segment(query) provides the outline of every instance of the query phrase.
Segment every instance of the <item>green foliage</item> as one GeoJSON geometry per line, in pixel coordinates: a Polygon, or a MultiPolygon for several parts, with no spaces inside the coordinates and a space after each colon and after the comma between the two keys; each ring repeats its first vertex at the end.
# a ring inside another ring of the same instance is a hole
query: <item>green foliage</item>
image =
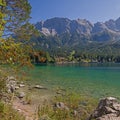
{"type": "Polygon", "coordinates": [[[87,62],[120,62],[120,41],[117,41],[113,43],[112,41],[104,41],[100,42],[96,41],[93,41],[87,38],[86,39],[81,38],[78,34],[73,34],[71,35],[67,33],[65,33],[65,34],[53,36],[46,36],[42,35],[39,37],[35,37],[31,39],[31,43],[35,43],[35,50],[39,51],[40,50],[47,52],[48,52],[53,59],[56,60],[56,58],[61,58],[65,60],[64,62],[68,61],[87,62]],[[72,54],[72,51],[74,51],[76,52],[72,54]]]}
{"type": "Polygon", "coordinates": [[[4,6],[2,7],[6,6],[6,4],[5,0],[0,0],[0,7],[1,7],[4,6]]]}
{"type": "Polygon", "coordinates": [[[46,53],[46,56],[47,62],[51,63],[55,61],[54,60],[47,51],[46,53]]]}
{"type": "MultiPolygon", "coordinates": [[[[29,54],[31,51],[31,46],[29,46],[27,45],[28,41],[33,34],[36,35],[37,35],[37,31],[33,28],[35,27],[29,23],[31,8],[30,4],[29,4],[28,0],[0,0],[0,101],[4,100],[2,98],[3,96],[8,97],[10,96],[6,94],[6,79],[9,74],[8,73],[12,74],[12,72],[18,70],[15,68],[19,67],[18,68],[25,66],[32,66],[29,54]],[[3,65],[6,65],[5,70],[3,66],[3,65]],[[10,66],[10,70],[9,68],[10,66]]],[[[1,109],[0,110],[0,120],[23,120],[25,119],[21,116],[9,106],[4,104],[5,105],[0,104],[1,109]]]]}
{"type": "Polygon", "coordinates": [[[25,120],[25,118],[23,116],[13,109],[12,110],[12,106],[4,104],[5,103],[0,102],[0,120],[25,120]]]}
{"type": "Polygon", "coordinates": [[[27,46],[27,40],[29,40],[32,35],[36,33],[37,35],[37,31],[34,30],[34,26],[29,23],[28,22],[30,18],[31,7],[27,0],[4,0],[0,1],[0,64],[16,64],[20,66],[22,66],[30,64],[30,62],[29,53],[31,48],[27,46]]]}
{"type": "Polygon", "coordinates": [[[70,61],[74,60],[75,51],[74,49],[71,53],[70,51],[70,55],[68,57],[69,62],[70,61]]]}
{"type": "Polygon", "coordinates": [[[38,114],[39,118],[40,118],[45,115],[46,116],[50,119],[53,120],[84,120],[88,118],[91,113],[95,108],[97,104],[97,100],[96,100],[93,98],[81,95],[74,93],[63,93],[65,94],[58,95],[53,99],[52,104],[52,105],[49,103],[46,102],[42,105],[44,106],[39,106],[38,110],[38,114]],[[68,108],[69,109],[65,109],[55,108],[54,106],[57,102],[61,102],[65,104],[68,108]]]}
{"type": "MultiPolygon", "coordinates": [[[[9,98],[11,94],[7,94],[6,91],[6,79],[9,74],[9,72],[11,77],[13,70],[15,75],[15,73],[17,73],[16,69],[25,66],[32,66],[29,54],[32,50],[31,49],[32,46],[29,46],[28,43],[29,40],[34,33],[34,35],[38,35],[38,33],[35,29],[34,26],[29,23],[30,17],[31,7],[28,1],[29,0],[0,0],[0,101],[4,100],[5,99],[9,100],[9,98]],[[2,66],[5,65],[5,67],[2,66]],[[9,68],[10,66],[10,70],[9,68]]],[[[21,115],[17,114],[19,113],[11,108],[13,107],[8,105],[9,104],[0,103],[0,120],[25,120],[25,118],[21,115]]],[[[27,97],[27,102],[31,103],[30,102],[27,97]]]]}
{"type": "MultiPolygon", "coordinates": [[[[4,19],[6,15],[3,11],[4,11],[4,7],[6,7],[6,1],[4,0],[0,0],[0,37],[2,36],[5,24],[6,24],[6,21],[4,19]]],[[[2,38],[0,38],[0,39],[1,39],[2,38]]]]}
{"type": "Polygon", "coordinates": [[[26,49],[24,49],[22,44],[20,43],[16,43],[11,39],[10,38],[6,41],[3,40],[3,42],[1,42],[0,47],[0,64],[10,64],[15,65],[13,64],[22,65],[26,63],[26,65],[29,60],[29,56],[27,54],[28,51],[27,50],[28,46],[26,46],[26,49]]]}

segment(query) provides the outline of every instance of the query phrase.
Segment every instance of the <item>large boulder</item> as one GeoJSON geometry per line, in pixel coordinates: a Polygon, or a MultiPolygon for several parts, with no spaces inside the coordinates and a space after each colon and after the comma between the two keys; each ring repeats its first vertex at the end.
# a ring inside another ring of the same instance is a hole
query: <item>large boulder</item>
{"type": "Polygon", "coordinates": [[[101,99],[96,109],[91,115],[88,119],[89,120],[120,120],[120,103],[118,102],[116,98],[110,97],[106,97],[108,98],[101,99]]]}

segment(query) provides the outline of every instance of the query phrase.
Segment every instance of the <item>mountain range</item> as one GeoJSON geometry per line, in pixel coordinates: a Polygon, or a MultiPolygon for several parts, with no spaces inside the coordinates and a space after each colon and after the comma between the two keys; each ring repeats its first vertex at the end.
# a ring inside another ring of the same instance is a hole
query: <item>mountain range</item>
{"type": "Polygon", "coordinates": [[[32,38],[32,41],[36,42],[37,47],[35,48],[52,51],[63,49],[61,50],[67,50],[67,51],[72,49],[77,50],[81,50],[85,51],[85,50],[93,52],[94,51],[104,51],[103,49],[107,49],[105,51],[109,51],[110,49],[111,53],[113,53],[117,52],[120,53],[120,18],[113,20],[111,19],[105,22],[102,22],[92,23],[89,21],[85,19],[69,20],[71,19],[65,18],[60,18],[56,17],[54,18],[48,19],[44,21],[37,22],[35,25],[36,29],[41,33],[41,36],[37,38],[32,38]]]}
{"type": "Polygon", "coordinates": [[[119,18],[116,20],[112,20],[112,19],[103,23],[102,22],[98,22],[94,24],[85,19],[69,20],[71,19],[65,18],[56,18],[58,17],[50,19],[49,19],[45,21],[41,21],[35,24],[36,28],[42,33],[47,36],[51,35],[52,36],[59,35],[63,34],[68,33],[71,35],[75,33],[80,35],[81,36],[87,37],[91,40],[99,41],[114,40],[119,40],[120,38],[120,18],[119,18]]]}

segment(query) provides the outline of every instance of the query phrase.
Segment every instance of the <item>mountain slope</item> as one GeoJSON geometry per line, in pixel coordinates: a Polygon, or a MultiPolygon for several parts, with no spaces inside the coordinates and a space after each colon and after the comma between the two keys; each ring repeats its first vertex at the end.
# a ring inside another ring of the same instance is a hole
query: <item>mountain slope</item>
{"type": "Polygon", "coordinates": [[[120,19],[119,17],[116,21],[112,20],[107,21],[104,23],[98,22],[94,24],[85,19],[69,20],[71,19],[65,18],[53,18],[45,21],[41,21],[35,24],[35,27],[42,33],[46,36],[52,36],[59,35],[63,34],[68,33],[71,35],[75,34],[79,34],[80,38],[81,36],[87,38],[88,38],[94,41],[115,40],[116,40],[120,39],[120,19]]]}
{"type": "Polygon", "coordinates": [[[31,40],[32,44],[33,42],[37,45],[35,45],[35,49],[42,49],[40,50],[48,51],[52,54],[66,54],[73,50],[74,50],[79,53],[84,52],[86,52],[92,54],[96,53],[99,54],[108,54],[112,55],[112,54],[116,55],[120,55],[120,18],[119,18],[116,20],[109,20],[103,23],[102,22],[98,22],[94,24],[93,24],[87,20],[83,19],[71,20],[67,18],[56,18],[58,17],[50,19],[49,19],[45,21],[41,21],[35,24],[35,27],[40,31],[41,35],[41,36],[37,38],[33,37],[31,40]]]}

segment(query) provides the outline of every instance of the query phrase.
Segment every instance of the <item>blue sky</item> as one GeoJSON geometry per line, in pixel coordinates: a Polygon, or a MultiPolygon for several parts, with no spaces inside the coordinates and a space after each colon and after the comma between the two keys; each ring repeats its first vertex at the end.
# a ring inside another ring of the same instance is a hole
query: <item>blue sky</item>
{"type": "Polygon", "coordinates": [[[78,19],[76,18],[86,19],[94,23],[98,21],[103,22],[110,19],[118,19],[116,18],[120,17],[120,0],[28,0],[30,3],[32,7],[32,11],[31,16],[32,17],[31,22],[34,23],[38,22],[39,21],[44,20],[55,17],[62,17],[72,19],[78,19]]]}

